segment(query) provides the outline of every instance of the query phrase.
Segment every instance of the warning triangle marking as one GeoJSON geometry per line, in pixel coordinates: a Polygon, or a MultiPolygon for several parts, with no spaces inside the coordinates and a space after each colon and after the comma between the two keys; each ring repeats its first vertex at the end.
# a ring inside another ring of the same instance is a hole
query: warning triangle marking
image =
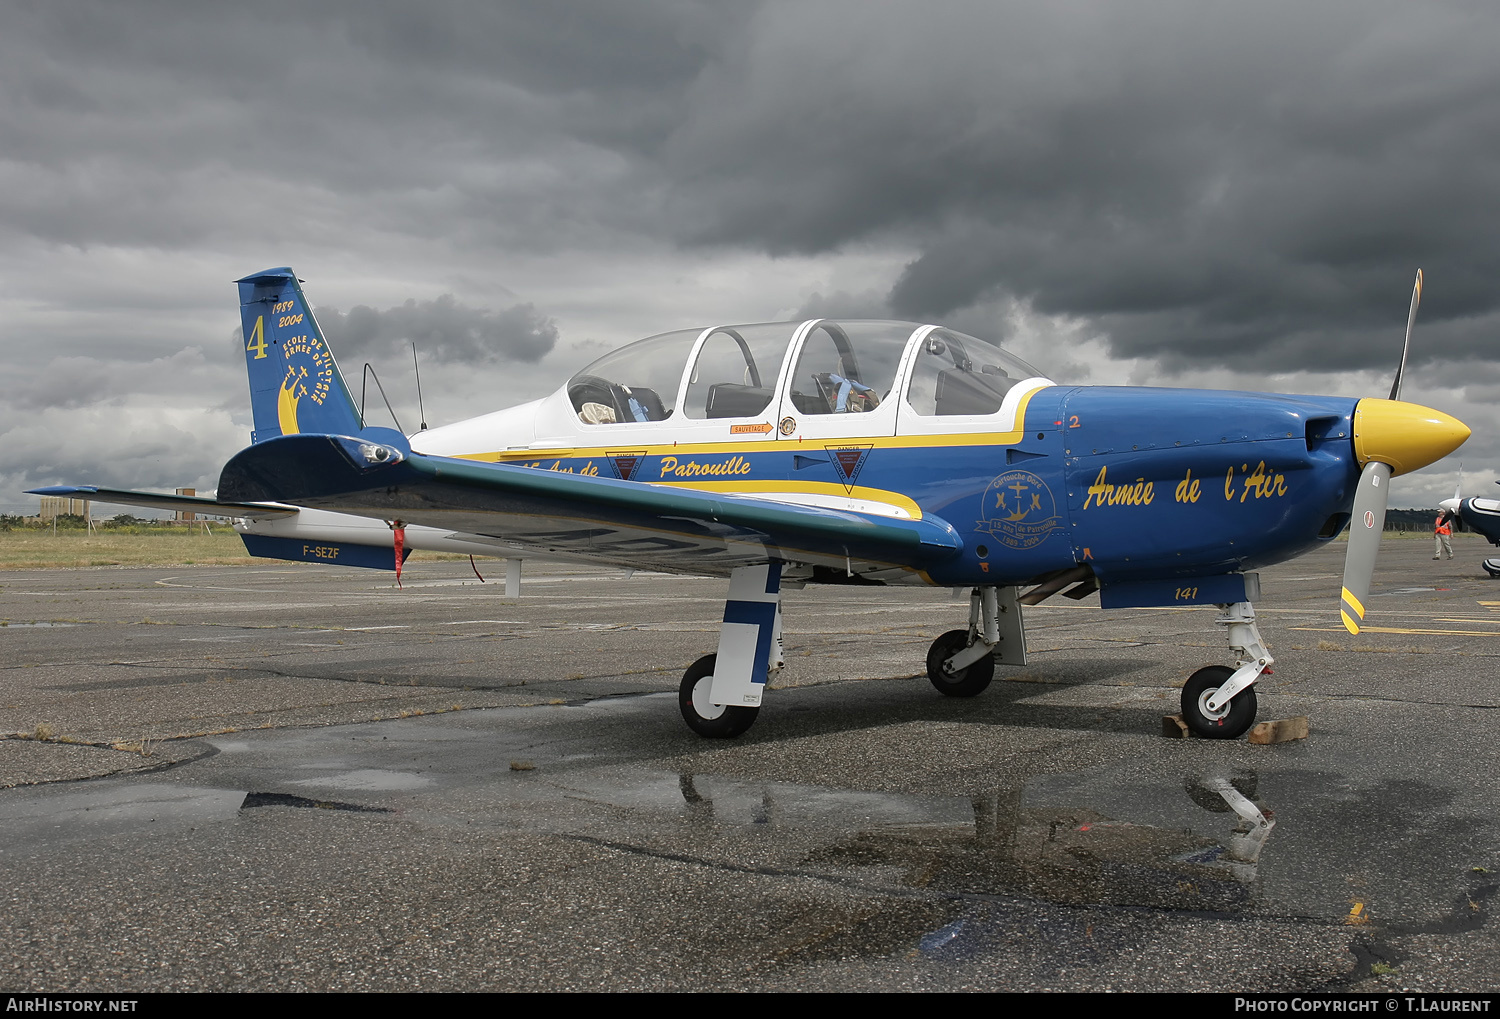
{"type": "Polygon", "coordinates": [[[858,475],[873,444],[866,444],[855,446],[824,446],[832,456],[832,462],[844,485],[846,492],[851,493],[858,475]]]}
{"type": "Polygon", "coordinates": [[[630,451],[628,452],[606,452],[606,457],[616,477],[621,480],[630,481],[637,471],[646,455],[646,451],[630,451]]]}

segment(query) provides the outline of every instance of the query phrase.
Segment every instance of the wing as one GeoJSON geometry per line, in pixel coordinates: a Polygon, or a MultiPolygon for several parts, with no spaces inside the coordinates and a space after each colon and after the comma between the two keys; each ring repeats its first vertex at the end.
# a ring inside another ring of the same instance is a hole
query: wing
{"type": "Polygon", "coordinates": [[[964,545],[954,528],[936,516],[907,520],[783,503],[752,496],[735,496],[509,465],[414,454],[393,431],[380,441],[336,435],[291,435],[265,441],[240,452],[223,468],[219,497],[244,503],[280,502],[439,528],[499,545],[635,567],[722,576],[737,567],[775,560],[850,568],[856,564],[918,572],[957,556],[964,545]]]}
{"type": "Polygon", "coordinates": [[[104,503],[177,511],[188,511],[205,516],[263,519],[288,516],[297,513],[295,506],[224,502],[208,497],[164,494],[90,486],[51,486],[27,491],[42,496],[81,498],[104,503]]]}

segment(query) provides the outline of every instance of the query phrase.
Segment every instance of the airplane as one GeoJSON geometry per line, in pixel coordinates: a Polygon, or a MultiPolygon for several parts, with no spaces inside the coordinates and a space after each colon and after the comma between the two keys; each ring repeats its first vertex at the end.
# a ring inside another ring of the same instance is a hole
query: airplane
{"type": "MultiPolygon", "coordinates": [[[[1024,609],[1060,592],[1077,600],[1097,590],[1103,608],[1216,605],[1236,664],[1201,668],[1181,689],[1182,719],[1199,736],[1232,740],[1247,731],[1256,716],[1255,682],[1274,661],[1254,622],[1259,569],[1324,546],[1353,520],[1340,607],[1345,626],[1358,633],[1383,523],[1389,479],[1434,462],[1461,445],[1470,430],[1448,414],[1399,400],[1401,367],[1388,400],[1162,388],[1060,385],[997,344],[931,323],[827,319],[686,328],[647,337],[597,358],[547,397],[412,435],[370,424],[354,401],[292,269],[280,266],[237,280],[254,421],[251,444],[224,465],[216,497],[169,496],[92,486],[57,486],[33,492],[232,516],[252,556],[396,568],[412,548],[547,558],[728,579],[718,650],[695,661],[682,676],[677,703],[688,727],[705,738],[738,737],[757,717],[769,675],[783,665],[781,590],[812,584],[927,585],[971,590],[968,624],[939,635],[926,654],[927,678],[944,696],[975,697],[991,683],[996,665],[1026,663],[1024,609]]],[[[1407,329],[1407,346],[1420,292],[1420,272],[1407,329]]]]}
{"type": "MultiPolygon", "coordinates": [[[[1453,498],[1439,502],[1439,508],[1460,517],[1465,526],[1486,538],[1493,545],[1500,545],[1500,500],[1477,497],[1463,498],[1462,493],[1462,469],[1453,498]]],[[[1482,568],[1492,577],[1500,577],[1500,558],[1492,557],[1481,561],[1482,568]]]]}

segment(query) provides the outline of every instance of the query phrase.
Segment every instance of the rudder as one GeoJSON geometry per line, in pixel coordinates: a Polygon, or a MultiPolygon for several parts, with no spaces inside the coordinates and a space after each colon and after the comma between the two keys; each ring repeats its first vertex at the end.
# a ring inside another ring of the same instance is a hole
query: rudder
{"type": "Polygon", "coordinates": [[[307,432],[358,435],[362,429],[359,412],[300,288],[300,282],[289,267],[279,267],[238,280],[244,341],[254,419],[253,444],[279,436],[307,432]]]}

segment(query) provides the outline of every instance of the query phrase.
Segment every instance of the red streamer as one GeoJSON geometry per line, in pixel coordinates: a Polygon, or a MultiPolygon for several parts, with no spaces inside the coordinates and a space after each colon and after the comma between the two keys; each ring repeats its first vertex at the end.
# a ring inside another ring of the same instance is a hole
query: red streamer
{"type": "Polygon", "coordinates": [[[404,526],[399,525],[393,528],[396,579],[398,583],[398,588],[401,588],[401,575],[403,562],[404,526]]]}

